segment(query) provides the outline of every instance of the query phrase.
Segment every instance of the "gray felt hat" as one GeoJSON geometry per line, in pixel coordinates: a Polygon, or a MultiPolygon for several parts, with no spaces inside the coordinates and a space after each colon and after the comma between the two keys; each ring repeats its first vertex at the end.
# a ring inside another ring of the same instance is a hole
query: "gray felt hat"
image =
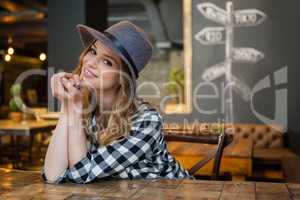
{"type": "Polygon", "coordinates": [[[88,47],[94,40],[98,40],[111,49],[120,56],[123,61],[129,66],[131,72],[135,76],[136,80],[139,76],[139,72],[143,69],[150,59],[152,55],[152,50],[153,48],[149,39],[147,35],[144,30],[134,24],[130,21],[124,20],[113,25],[108,28],[102,32],[100,32],[92,28],[85,25],[81,24],[76,25],[76,28],[79,33],[82,42],[84,47],[88,47]]]}

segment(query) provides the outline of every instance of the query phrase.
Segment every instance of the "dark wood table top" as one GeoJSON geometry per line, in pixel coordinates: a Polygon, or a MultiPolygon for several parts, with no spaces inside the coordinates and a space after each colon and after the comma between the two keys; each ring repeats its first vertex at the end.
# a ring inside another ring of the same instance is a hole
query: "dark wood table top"
{"type": "Polygon", "coordinates": [[[2,131],[4,135],[17,135],[28,136],[32,134],[43,132],[49,132],[53,130],[56,126],[57,124],[57,120],[43,120],[43,119],[38,121],[34,120],[29,120],[18,123],[14,122],[11,120],[0,120],[0,131],[2,131]]]}
{"type": "Polygon", "coordinates": [[[187,199],[191,200],[212,199],[239,199],[254,199],[276,199],[280,200],[291,199],[300,199],[300,184],[284,183],[247,182],[215,181],[185,180],[108,180],[104,180],[84,185],[76,184],[64,184],[58,185],[46,184],[41,180],[39,172],[27,172],[21,171],[0,169],[0,199],[15,200],[41,200],[39,199],[55,200],[114,200],[118,199],[123,200],[127,199],[156,200],[162,199],[167,200],[180,200],[187,199]]]}
{"type": "Polygon", "coordinates": [[[35,129],[46,128],[50,127],[51,128],[55,127],[57,124],[57,120],[42,120],[38,121],[34,120],[29,120],[17,123],[18,122],[14,122],[11,120],[7,119],[5,120],[0,120],[0,130],[8,131],[13,130],[28,130],[35,129]]]}

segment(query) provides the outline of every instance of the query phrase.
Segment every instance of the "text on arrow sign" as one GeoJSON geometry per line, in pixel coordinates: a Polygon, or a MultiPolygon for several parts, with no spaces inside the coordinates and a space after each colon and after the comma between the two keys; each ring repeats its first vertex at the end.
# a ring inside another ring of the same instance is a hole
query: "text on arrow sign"
{"type": "Polygon", "coordinates": [[[233,61],[243,63],[254,63],[258,62],[262,59],[264,58],[264,54],[257,50],[253,48],[234,48],[233,51],[233,61]]]}
{"type": "Polygon", "coordinates": [[[222,9],[211,3],[207,2],[205,3],[201,3],[197,5],[198,10],[207,18],[218,23],[220,23],[224,25],[228,22],[228,18],[226,14],[225,10],[222,9]]]}
{"type": "Polygon", "coordinates": [[[209,27],[202,29],[200,32],[195,35],[195,39],[199,41],[201,43],[205,45],[218,44],[224,44],[225,42],[225,28],[223,27],[209,27]]]}
{"type": "Polygon", "coordinates": [[[256,9],[249,9],[245,10],[239,10],[234,12],[235,26],[256,26],[263,22],[266,18],[266,15],[262,12],[256,9]]]}

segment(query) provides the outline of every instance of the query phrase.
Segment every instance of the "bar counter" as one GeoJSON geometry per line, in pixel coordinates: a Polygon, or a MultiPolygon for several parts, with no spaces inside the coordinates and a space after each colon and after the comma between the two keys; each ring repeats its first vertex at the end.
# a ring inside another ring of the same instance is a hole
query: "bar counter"
{"type": "Polygon", "coordinates": [[[39,172],[30,172],[14,170],[0,169],[0,199],[11,200],[39,200],[43,199],[52,200],[83,200],[87,199],[98,200],[114,200],[118,199],[123,200],[127,199],[144,200],[157,200],[161,199],[168,200],[180,200],[187,199],[191,200],[208,199],[249,199],[253,200],[262,199],[277,199],[281,200],[290,199],[300,199],[300,184],[286,183],[247,182],[229,181],[215,181],[193,180],[144,180],[140,179],[130,180],[115,180],[107,179],[83,185],[70,183],[58,185],[46,184],[42,181],[39,172]]]}

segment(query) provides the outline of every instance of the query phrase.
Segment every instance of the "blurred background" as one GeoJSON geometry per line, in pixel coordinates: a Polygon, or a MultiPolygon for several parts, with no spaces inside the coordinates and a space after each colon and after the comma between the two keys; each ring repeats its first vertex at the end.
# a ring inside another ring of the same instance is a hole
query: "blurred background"
{"type": "MultiPolygon", "coordinates": [[[[75,25],[81,23],[95,28],[99,30],[103,30],[109,26],[122,20],[127,19],[141,27],[147,31],[155,48],[154,54],[150,64],[143,73],[140,80],[141,86],[140,95],[155,96],[152,100],[158,104],[160,100],[157,96],[163,97],[167,94],[176,94],[177,89],[171,85],[163,86],[170,80],[180,82],[183,87],[184,82],[183,55],[183,29],[182,1],[147,1],[127,0],[95,1],[82,1],[72,2],[72,6],[68,1],[61,2],[57,1],[1,1],[1,50],[4,59],[1,62],[2,85],[1,94],[1,104],[7,104],[9,100],[9,87],[15,81],[19,74],[23,72],[27,69],[35,68],[48,70],[47,66],[54,67],[56,72],[60,70],[68,71],[72,71],[77,64],[80,52],[83,50],[77,33],[75,29],[75,25]],[[14,52],[11,54],[7,51],[10,47],[14,52]],[[158,83],[159,88],[152,83],[158,83]],[[172,13],[167,11],[171,9],[172,13]]],[[[47,77],[42,77],[37,75],[31,77],[27,84],[22,85],[25,92],[31,89],[36,90],[38,98],[36,104],[47,106],[47,77]],[[38,85],[42,87],[35,87],[38,85]]],[[[178,97],[172,101],[179,102],[178,97]]],[[[26,103],[30,103],[30,99],[26,99],[26,103]]]]}
{"type": "MultiPolygon", "coordinates": [[[[298,78],[300,72],[298,54],[300,29],[297,25],[300,15],[297,9],[300,3],[294,0],[288,2],[267,0],[232,0],[234,23],[242,23],[234,26],[230,50],[226,51],[228,39],[225,29],[226,25],[222,21],[228,10],[226,6],[229,1],[217,0],[72,0],[0,0],[0,119],[0,166],[35,170],[40,168],[51,135],[50,131],[56,124],[58,105],[48,92],[50,87],[47,83],[52,74],[61,71],[71,72],[78,63],[79,56],[83,48],[75,28],[76,24],[84,24],[101,31],[115,23],[127,19],[146,30],[154,47],[154,52],[151,60],[138,79],[138,94],[153,103],[164,116],[166,132],[179,131],[184,134],[201,135],[200,127],[204,124],[211,135],[215,130],[217,124],[226,122],[225,104],[227,97],[224,88],[226,82],[224,70],[218,77],[218,69],[212,73],[209,69],[217,64],[225,67],[226,52],[234,52],[235,48],[251,48],[250,53],[240,52],[240,62],[231,62],[231,74],[238,83],[232,95],[233,129],[223,129],[235,139],[229,149],[224,151],[220,172],[225,178],[229,176],[233,179],[246,180],[283,181],[290,177],[286,171],[297,171],[289,169],[299,165],[300,141],[300,107],[298,103],[300,100],[298,78]],[[32,116],[22,114],[16,105],[24,105],[32,112],[32,116]],[[22,85],[15,84],[16,80],[25,75],[22,85]],[[210,80],[204,78],[205,73],[217,77],[210,80]],[[11,98],[16,93],[21,93],[21,99],[11,98]],[[261,52],[256,58],[253,49],[261,52]],[[239,9],[245,11],[237,17],[239,9]],[[26,76],[28,71],[35,75],[26,76]],[[251,57],[258,60],[249,61],[251,57]]],[[[188,169],[209,151],[206,146],[178,141],[168,143],[169,151],[188,169]]],[[[199,176],[211,175],[212,163],[197,172],[199,176]]],[[[296,172],[291,177],[300,177],[296,172]]]]}

